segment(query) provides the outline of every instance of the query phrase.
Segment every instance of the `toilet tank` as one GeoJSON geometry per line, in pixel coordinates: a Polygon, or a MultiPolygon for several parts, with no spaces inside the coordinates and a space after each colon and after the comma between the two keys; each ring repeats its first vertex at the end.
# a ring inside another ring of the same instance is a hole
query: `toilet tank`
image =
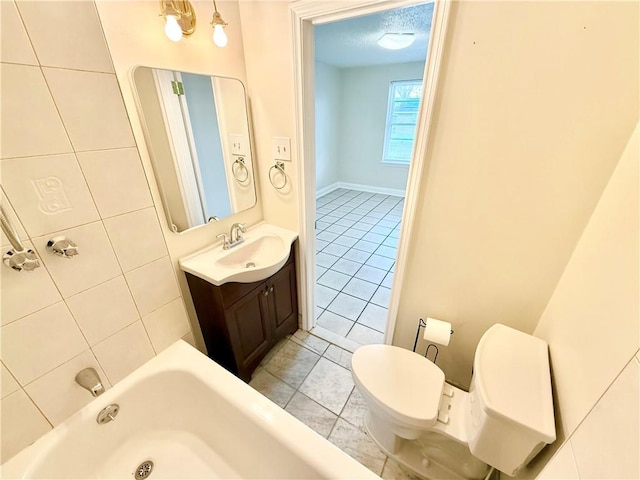
{"type": "Polygon", "coordinates": [[[541,339],[500,324],[495,324],[482,336],[475,353],[474,368],[469,395],[469,410],[465,425],[470,450],[474,456],[508,475],[515,475],[520,468],[525,465],[546,445],[555,441],[555,427],[547,342],[541,339]]]}

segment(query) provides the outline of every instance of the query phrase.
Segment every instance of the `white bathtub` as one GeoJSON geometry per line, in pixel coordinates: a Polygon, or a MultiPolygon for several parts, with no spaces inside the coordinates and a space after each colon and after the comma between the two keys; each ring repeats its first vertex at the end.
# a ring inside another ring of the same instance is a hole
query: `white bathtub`
{"type": "Polygon", "coordinates": [[[277,478],[312,479],[325,478],[379,478],[371,472],[276,405],[183,341],[179,341],[150,361],[23,451],[2,465],[2,478],[83,478],[133,479],[136,466],[149,459],[154,462],[154,468],[148,479],[277,478]],[[95,420],[102,408],[116,402],[121,407],[114,421],[100,425],[95,420]]]}

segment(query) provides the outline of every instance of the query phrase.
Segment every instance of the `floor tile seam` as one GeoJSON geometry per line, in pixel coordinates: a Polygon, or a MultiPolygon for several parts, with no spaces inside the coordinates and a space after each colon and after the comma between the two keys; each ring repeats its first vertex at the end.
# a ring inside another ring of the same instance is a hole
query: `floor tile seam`
{"type": "MultiPolygon", "coordinates": [[[[341,272],[334,270],[330,267],[323,267],[321,268],[326,268],[326,270],[317,280],[316,278],[316,283],[327,287],[332,289],[335,290],[335,288],[319,283],[319,280],[330,271],[332,271],[338,273],[342,273],[343,275],[350,276],[351,280],[355,278],[356,279],[361,280],[379,287],[381,286],[381,283],[377,283],[364,279],[355,276],[355,273],[357,273],[360,269],[353,274],[354,275],[351,275],[341,272]]],[[[388,270],[384,270],[370,265],[362,264],[362,266],[367,266],[373,268],[377,268],[377,269],[385,272],[385,275],[391,272],[388,270]]],[[[349,282],[350,280],[344,285],[346,286],[349,282]]],[[[344,292],[349,295],[350,295],[348,292],[344,292]]],[[[341,292],[344,287],[339,291],[341,292]]],[[[381,282],[384,280],[384,276],[383,279],[381,282]]],[[[394,267],[389,267],[392,268],[394,267]]],[[[384,287],[387,288],[389,287],[384,287]]],[[[356,297],[359,298],[361,297],[356,297]]]]}
{"type": "MultiPolygon", "coordinates": [[[[312,402],[319,406],[324,410],[325,410],[334,416],[335,416],[335,418],[332,423],[331,429],[329,430],[329,434],[324,438],[328,438],[329,435],[333,429],[339,417],[340,416],[336,414],[320,403],[314,399],[310,397],[303,392],[298,389],[296,389],[296,390],[289,400],[284,408],[286,411],[286,407],[291,403],[291,401],[297,392],[301,395],[302,395],[312,402]]],[[[287,412],[292,415],[294,415],[290,412],[287,412]]]]}
{"type": "MultiPolygon", "coordinates": [[[[301,382],[300,387],[304,382],[313,368],[314,368],[319,360],[322,356],[306,347],[290,339],[288,340],[292,342],[298,346],[312,353],[318,357],[309,371],[305,376],[301,382]]],[[[273,358],[262,367],[269,373],[276,378],[295,390],[299,390],[299,387],[296,387],[288,382],[287,381],[268,369],[269,364],[273,358]]]]}
{"type": "MultiPolygon", "coordinates": [[[[395,227],[387,234],[380,234],[370,231],[378,225],[373,225],[372,228],[366,231],[357,229],[356,230],[365,232],[363,236],[358,239],[356,240],[362,240],[367,241],[371,243],[378,243],[378,246],[382,246],[383,242],[391,238],[397,238],[395,237],[390,237],[395,227]],[[379,235],[386,237],[378,242],[364,239],[364,235],[369,233],[374,233],[377,235],[379,235]]],[[[332,234],[337,235],[337,238],[327,242],[330,244],[346,232],[339,233],[331,232],[327,230],[330,227],[327,227],[327,229],[318,230],[314,233],[317,240],[326,241],[318,238],[318,235],[324,232],[327,232],[332,234]]],[[[321,251],[327,247],[325,246],[321,251]]],[[[393,248],[398,248],[396,247],[390,247],[393,248]]],[[[349,238],[354,238],[353,236],[349,238]]]]}
{"type": "MultiPolygon", "coordinates": [[[[366,309],[367,305],[372,302],[367,302],[367,304],[360,314],[359,314],[357,319],[354,322],[354,327],[356,323],[357,324],[361,325],[360,326],[368,328],[384,335],[384,332],[378,330],[363,323],[359,321],[362,316],[362,315],[366,309]]],[[[386,327],[387,320],[385,317],[385,325],[386,327]]],[[[387,312],[387,316],[388,314],[388,307],[386,308],[387,312]]]]}
{"type": "MultiPolygon", "coordinates": [[[[344,289],[344,287],[343,287],[339,290],[337,290],[322,284],[319,284],[327,288],[329,288],[333,290],[338,292],[338,294],[334,297],[330,303],[337,298],[337,295],[341,293],[343,293],[346,295],[359,300],[365,301],[364,299],[357,297],[356,296],[343,291],[344,289]]],[[[375,285],[373,282],[370,282],[366,280],[358,278],[358,279],[366,282],[371,283],[375,285]]],[[[349,282],[348,281],[345,285],[346,288],[346,286],[349,282]]],[[[350,279],[356,278],[358,277],[353,277],[350,279]]],[[[379,288],[379,286],[382,284],[377,284],[379,288]]],[[[324,308],[326,309],[329,307],[328,306],[324,308]]]]}
{"type": "MultiPolygon", "coordinates": [[[[329,215],[336,216],[340,215],[340,218],[344,218],[348,214],[360,215],[362,217],[366,216],[370,216],[371,213],[381,214],[384,216],[380,218],[379,217],[378,221],[382,220],[383,218],[392,213],[391,212],[395,206],[390,208],[384,212],[375,209],[381,205],[381,203],[376,205],[369,209],[363,206],[364,202],[352,207],[350,206],[345,208],[350,208],[349,212],[337,212],[337,210],[343,207],[346,203],[336,207],[332,209],[326,213],[319,213],[318,210],[324,207],[317,208],[315,212],[316,216],[319,215],[325,216],[329,215]],[[367,212],[363,214],[358,213],[354,213],[354,210],[363,207],[362,210],[367,210],[367,212]],[[336,213],[336,215],[332,215],[332,213],[336,213]]],[[[320,218],[316,218],[316,220],[320,220],[320,218]]]]}
{"type": "MultiPolygon", "coordinates": [[[[313,369],[317,364],[317,363],[322,356],[318,355],[318,357],[309,371],[304,377],[300,383],[300,386],[296,387],[284,379],[279,376],[275,373],[271,372],[266,366],[264,367],[266,371],[279,380],[289,387],[293,389],[295,394],[306,380],[309,375],[313,369]]],[[[287,408],[286,407],[291,399],[289,399],[283,408],[287,408]]],[[[316,352],[311,352],[314,353],[316,352]]]]}

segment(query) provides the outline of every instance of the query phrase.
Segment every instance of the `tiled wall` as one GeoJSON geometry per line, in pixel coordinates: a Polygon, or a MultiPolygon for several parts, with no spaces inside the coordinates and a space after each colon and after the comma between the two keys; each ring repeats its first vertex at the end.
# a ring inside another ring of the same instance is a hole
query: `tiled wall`
{"type": "MultiPolygon", "coordinates": [[[[6,460],[90,401],[93,397],[74,382],[75,373],[88,366],[96,367],[107,388],[178,339],[193,341],[182,298],[170,260],[94,3],[90,1],[70,2],[1,1],[2,142],[1,146],[2,202],[25,244],[36,250],[43,266],[32,272],[16,272],[2,265],[1,353],[2,385],[2,461],[6,460]],[[55,256],[44,249],[49,238],[63,234],[78,244],[80,254],[70,260],[55,256]]],[[[3,235],[1,243],[3,252],[11,247],[3,235]]]]}

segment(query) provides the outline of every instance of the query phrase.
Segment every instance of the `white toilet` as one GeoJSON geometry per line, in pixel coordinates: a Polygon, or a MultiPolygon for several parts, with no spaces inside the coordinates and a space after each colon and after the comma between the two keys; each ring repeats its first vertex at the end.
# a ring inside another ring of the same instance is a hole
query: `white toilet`
{"type": "Polygon", "coordinates": [[[514,475],[546,445],[556,440],[547,343],[541,339],[497,323],[483,335],[476,350],[469,393],[446,383],[443,371],[428,359],[412,351],[389,345],[368,345],[357,349],[352,358],[352,373],[355,383],[369,404],[364,427],[384,452],[422,477],[433,479],[482,479],[489,473],[489,465],[508,475],[514,475]]]}

